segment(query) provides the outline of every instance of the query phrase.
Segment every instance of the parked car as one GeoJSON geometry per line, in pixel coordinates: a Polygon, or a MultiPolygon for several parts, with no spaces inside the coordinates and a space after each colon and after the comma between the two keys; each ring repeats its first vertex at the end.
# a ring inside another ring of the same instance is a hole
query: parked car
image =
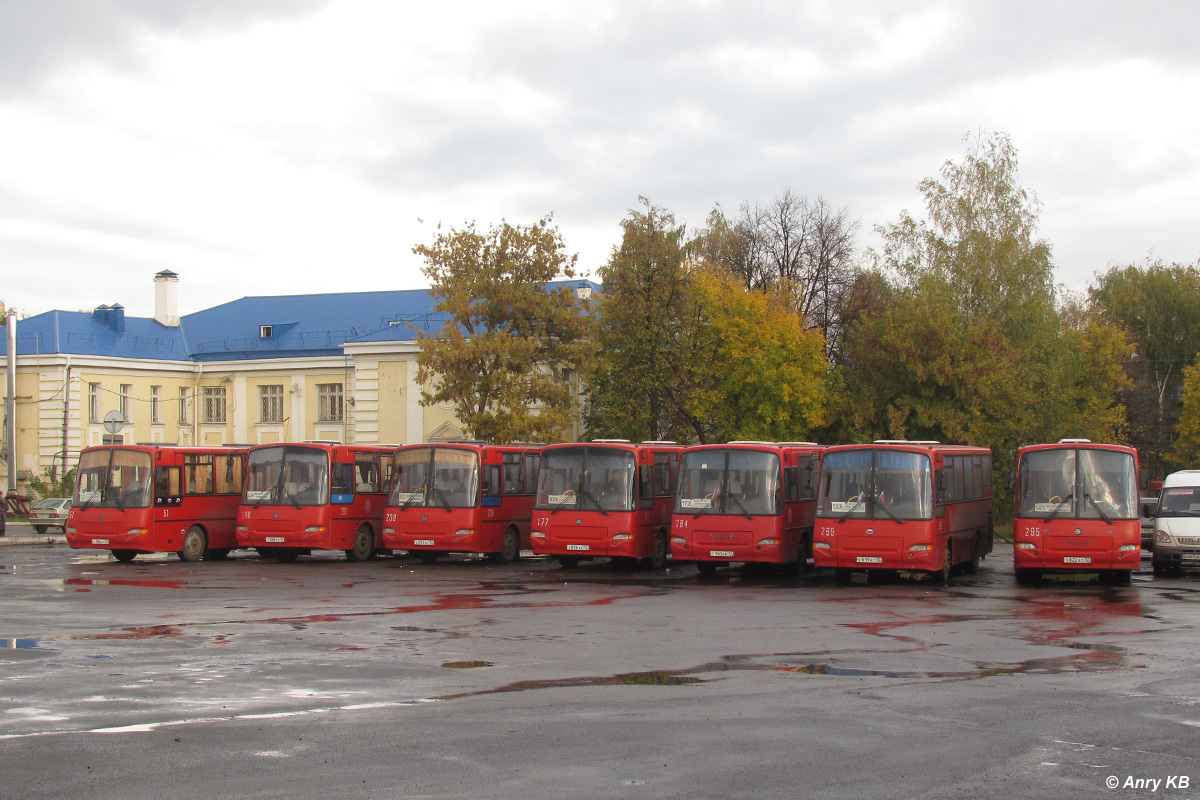
{"type": "Polygon", "coordinates": [[[1143,550],[1151,551],[1153,546],[1155,518],[1157,514],[1159,499],[1155,497],[1141,497],[1140,501],[1141,545],[1143,550]]]}
{"type": "Polygon", "coordinates": [[[66,522],[70,508],[71,498],[45,498],[31,508],[28,520],[39,534],[46,533],[49,528],[55,527],[65,531],[66,522]]]}

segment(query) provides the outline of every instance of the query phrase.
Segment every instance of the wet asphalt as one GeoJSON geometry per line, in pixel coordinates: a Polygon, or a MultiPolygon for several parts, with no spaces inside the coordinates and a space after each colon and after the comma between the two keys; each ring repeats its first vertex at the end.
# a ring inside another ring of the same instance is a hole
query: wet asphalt
{"type": "Polygon", "coordinates": [[[729,569],[708,580],[681,563],[660,574],[599,561],[566,571],[552,561],[528,558],[506,566],[459,558],[426,566],[403,556],[356,564],[330,552],[285,565],[242,552],[229,561],[186,564],[164,554],[120,564],[104,553],[34,543],[0,547],[0,798],[338,797],[343,798],[754,798],[1200,797],[1200,576],[1152,579],[1147,560],[1129,588],[1058,579],[1023,587],[1014,581],[1010,546],[1000,544],[977,575],[954,576],[947,587],[902,577],[837,586],[831,575],[729,569]]]}

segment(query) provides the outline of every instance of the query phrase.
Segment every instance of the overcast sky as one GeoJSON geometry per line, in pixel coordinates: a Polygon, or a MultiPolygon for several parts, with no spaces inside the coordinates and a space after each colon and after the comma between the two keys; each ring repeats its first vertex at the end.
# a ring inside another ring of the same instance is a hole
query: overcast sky
{"type": "Polygon", "coordinates": [[[584,271],[594,274],[619,238],[619,223],[642,195],[697,227],[717,202],[734,214],[742,202],[768,202],[784,190],[825,199],[860,222],[859,245],[873,246],[872,226],[896,222],[902,209],[924,216],[917,184],[963,153],[966,133],[1007,132],[1019,152],[1022,181],[1042,201],[1041,236],[1051,243],[1060,282],[1080,291],[1103,269],[1151,258],[1194,265],[1200,257],[1200,50],[1200,5],[1191,1],[787,2],[416,2],[381,0],[0,0],[0,299],[28,314],[121,302],[132,316],[153,315],[153,274],[167,268],[179,273],[181,314],[249,295],[420,288],[428,285],[412,246],[432,240],[436,224],[529,223],[550,212],[584,271]]]}

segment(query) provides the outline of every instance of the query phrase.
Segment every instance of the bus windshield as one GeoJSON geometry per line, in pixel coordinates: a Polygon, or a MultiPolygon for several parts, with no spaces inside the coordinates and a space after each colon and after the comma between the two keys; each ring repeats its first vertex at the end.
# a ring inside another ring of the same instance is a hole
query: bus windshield
{"type": "Polygon", "coordinates": [[[150,507],[152,482],[152,464],[150,454],[142,451],[118,449],[85,451],[81,454],[72,506],[83,508],[93,507],[138,508],[150,507]]]}
{"type": "Polygon", "coordinates": [[[681,460],[679,490],[676,500],[675,513],[754,516],[759,515],[778,515],[782,509],[780,485],[781,468],[778,453],[734,448],[715,448],[684,453],[681,460]]]}
{"type": "Polygon", "coordinates": [[[249,454],[243,499],[245,503],[253,505],[291,505],[296,507],[328,504],[329,460],[326,452],[316,448],[291,445],[253,449],[249,454]]]}
{"type": "Polygon", "coordinates": [[[931,461],[927,454],[878,449],[859,449],[827,453],[822,463],[820,516],[874,519],[913,520],[931,519],[933,514],[931,461]]]}
{"type": "Polygon", "coordinates": [[[403,509],[413,507],[471,508],[478,506],[479,456],[473,451],[442,447],[419,447],[398,450],[394,459],[394,485],[389,505],[403,509]]]}
{"type": "Polygon", "coordinates": [[[1026,452],[1022,457],[1018,477],[1018,515],[1024,517],[1106,519],[1138,519],[1137,502],[1136,469],[1132,455],[1126,452],[1094,449],[1056,448],[1026,452]]]}
{"type": "Polygon", "coordinates": [[[570,447],[543,452],[538,491],[535,507],[540,509],[563,510],[630,511],[634,509],[634,494],[636,467],[634,453],[622,450],[596,447],[570,447]]]}

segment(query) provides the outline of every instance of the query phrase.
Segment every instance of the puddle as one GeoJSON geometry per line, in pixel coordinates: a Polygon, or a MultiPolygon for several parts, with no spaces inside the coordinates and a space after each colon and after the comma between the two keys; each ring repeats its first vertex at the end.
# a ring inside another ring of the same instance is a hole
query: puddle
{"type": "Polygon", "coordinates": [[[482,661],[453,661],[441,664],[442,668],[455,669],[469,669],[494,666],[494,662],[482,661]]]}
{"type": "Polygon", "coordinates": [[[703,683],[703,679],[687,675],[685,671],[660,671],[653,671],[621,674],[608,676],[522,681],[487,690],[460,693],[433,698],[440,700],[447,700],[496,694],[555,688],[575,688],[605,686],[676,686],[703,683]]]}
{"type": "Polygon", "coordinates": [[[29,638],[0,638],[0,649],[54,651],[54,648],[44,647],[40,640],[29,638]]]}
{"type": "Polygon", "coordinates": [[[124,628],[120,632],[84,635],[74,637],[85,640],[125,640],[148,639],[164,637],[174,637],[182,635],[182,629],[176,626],[168,625],[156,625],[140,627],[124,628]]]}
{"type": "Polygon", "coordinates": [[[69,586],[100,586],[104,585],[119,586],[134,586],[156,588],[183,589],[186,585],[180,580],[172,580],[168,581],[156,580],[110,579],[67,578],[64,583],[69,586]]]}

